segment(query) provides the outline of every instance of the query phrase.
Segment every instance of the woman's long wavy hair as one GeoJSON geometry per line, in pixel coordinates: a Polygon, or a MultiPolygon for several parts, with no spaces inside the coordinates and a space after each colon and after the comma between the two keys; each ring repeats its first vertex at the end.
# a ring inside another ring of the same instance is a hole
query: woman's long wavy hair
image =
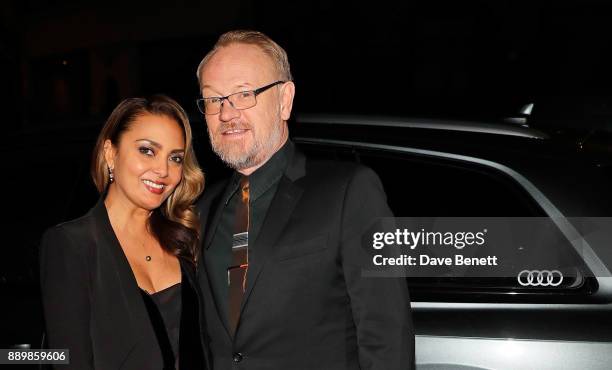
{"type": "Polygon", "coordinates": [[[183,129],[185,148],[182,170],[182,179],[171,195],[164,202],[161,206],[154,210],[149,218],[149,228],[162,247],[170,253],[194,263],[197,257],[197,253],[200,237],[200,229],[199,220],[194,208],[193,203],[204,189],[204,176],[198,164],[192,145],[192,133],[188,118],[182,107],[175,100],[163,95],[156,95],[149,98],[131,98],[123,100],[113,111],[99,134],[93,153],[91,168],[91,175],[97,189],[101,194],[105,193],[110,185],[108,169],[104,154],[104,144],[106,140],[110,140],[114,147],[118,147],[122,134],[128,130],[136,118],[144,114],[149,114],[166,116],[176,121],[183,129]]]}

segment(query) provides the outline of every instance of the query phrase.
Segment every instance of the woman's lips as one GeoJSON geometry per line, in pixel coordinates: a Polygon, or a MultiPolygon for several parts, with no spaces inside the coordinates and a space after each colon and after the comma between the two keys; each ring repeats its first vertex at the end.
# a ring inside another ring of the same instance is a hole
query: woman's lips
{"type": "Polygon", "coordinates": [[[148,180],[143,180],[143,183],[147,189],[151,192],[155,194],[162,194],[166,185],[148,180]]]}

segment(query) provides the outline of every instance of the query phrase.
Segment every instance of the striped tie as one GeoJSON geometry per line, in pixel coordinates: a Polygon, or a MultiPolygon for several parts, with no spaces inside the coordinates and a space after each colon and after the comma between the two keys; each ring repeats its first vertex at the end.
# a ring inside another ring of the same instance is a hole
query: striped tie
{"type": "Polygon", "coordinates": [[[240,313],[240,307],[244,293],[246,289],[246,281],[248,266],[248,239],[249,217],[249,182],[248,177],[243,176],[240,181],[240,200],[237,206],[235,217],[235,222],[232,249],[232,263],[228,268],[229,302],[229,321],[232,335],[235,333],[240,313]]]}

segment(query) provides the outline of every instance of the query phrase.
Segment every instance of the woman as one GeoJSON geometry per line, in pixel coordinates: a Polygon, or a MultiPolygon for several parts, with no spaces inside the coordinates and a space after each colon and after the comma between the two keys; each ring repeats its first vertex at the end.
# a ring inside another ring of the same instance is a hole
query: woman
{"type": "Polygon", "coordinates": [[[204,179],[191,146],[191,130],[185,111],[173,100],[162,95],[148,99],[136,98],[124,100],[114,110],[100,133],[93,155],[91,174],[101,197],[97,204],[83,217],[56,226],[48,230],[43,237],[41,248],[41,287],[49,348],[70,349],[70,369],[206,369],[209,361],[201,300],[194,267],[199,243],[199,223],[191,205],[203,189],[204,179]]]}

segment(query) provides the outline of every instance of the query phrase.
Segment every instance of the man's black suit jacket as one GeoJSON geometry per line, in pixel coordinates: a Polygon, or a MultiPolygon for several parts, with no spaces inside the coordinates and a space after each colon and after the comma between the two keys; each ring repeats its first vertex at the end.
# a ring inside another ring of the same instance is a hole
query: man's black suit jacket
{"type": "MultiPolygon", "coordinates": [[[[234,338],[229,333],[227,323],[214,304],[206,305],[206,316],[215,369],[412,369],[414,365],[414,337],[407,286],[404,278],[363,278],[360,270],[371,263],[371,256],[361,245],[361,235],[380,217],[391,216],[380,180],[372,170],[356,164],[327,161],[312,161],[296,150],[280,182],[257,239],[251,245],[246,289],[242,304],[240,321],[234,338]]],[[[222,183],[207,190],[198,204],[203,228],[203,257],[198,267],[200,283],[206,302],[214,301],[206,269],[217,261],[207,259],[207,252],[219,222],[227,185],[222,183]]]]}
{"type": "MultiPolygon", "coordinates": [[[[46,323],[48,348],[70,350],[70,365],[60,365],[60,369],[137,369],[142,370],[163,369],[164,363],[161,350],[142,296],[133,273],[112,228],[102,199],[82,218],[51,227],[42,238],[40,254],[42,299],[46,323]]],[[[195,288],[197,307],[183,307],[183,310],[196,310],[202,324],[204,324],[202,301],[193,265],[180,260],[182,272],[195,288]]],[[[185,335],[201,339],[189,343],[200,344],[205,348],[205,337],[199,331],[197,323],[181,324],[181,338],[185,335]]],[[[184,358],[199,363],[204,359],[193,357],[194,349],[181,348],[180,351],[192,351],[184,358]]]]}

